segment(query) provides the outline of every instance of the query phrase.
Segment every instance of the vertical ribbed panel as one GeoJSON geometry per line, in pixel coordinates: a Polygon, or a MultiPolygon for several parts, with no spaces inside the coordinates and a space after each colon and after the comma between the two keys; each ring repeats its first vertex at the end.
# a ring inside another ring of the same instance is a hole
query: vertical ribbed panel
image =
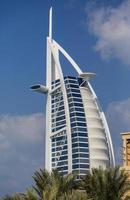
{"type": "Polygon", "coordinates": [[[80,89],[84,106],[87,124],[88,135],[89,143],[90,161],[90,168],[98,168],[99,166],[103,166],[101,167],[105,168],[110,166],[109,157],[108,141],[107,140],[106,133],[102,119],[100,116],[100,110],[94,98],[92,93],[89,88],[89,86],[85,87],[80,87],[80,89]]]}

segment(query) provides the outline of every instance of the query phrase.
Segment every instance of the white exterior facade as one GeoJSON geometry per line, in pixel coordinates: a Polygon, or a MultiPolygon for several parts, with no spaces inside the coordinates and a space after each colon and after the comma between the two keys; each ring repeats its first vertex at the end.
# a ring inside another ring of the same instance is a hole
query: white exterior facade
{"type": "Polygon", "coordinates": [[[75,62],[68,54],[57,42],[52,39],[52,9],[50,9],[49,38],[47,36],[47,45],[46,82],[46,86],[39,85],[35,85],[30,88],[40,93],[44,93],[47,95],[46,110],[46,130],[45,153],[45,167],[49,172],[56,168],[63,174],[67,174],[76,171],[79,175],[83,175],[92,168],[97,168],[101,165],[103,168],[112,167],[116,164],[115,163],[113,148],[110,134],[108,126],[106,120],[105,116],[99,104],[95,93],[90,85],[89,80],[95,74],[89,73],[83,73],[79,66],[75,62]],[[77,73],[77,77],[73,77],[68,75],[66,76],[63,75],[61,66],[59,58],[59,53],[62,53],[71,64],[77,73]]]}

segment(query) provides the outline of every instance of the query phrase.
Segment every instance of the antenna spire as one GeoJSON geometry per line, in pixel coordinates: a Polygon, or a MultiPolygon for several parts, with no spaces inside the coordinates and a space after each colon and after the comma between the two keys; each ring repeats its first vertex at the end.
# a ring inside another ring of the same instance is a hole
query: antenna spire
{"type": "Polygon", "coordinates": [[[49,36],[51,40],[52,38],[52,6],[49,11],[49,36]]]}

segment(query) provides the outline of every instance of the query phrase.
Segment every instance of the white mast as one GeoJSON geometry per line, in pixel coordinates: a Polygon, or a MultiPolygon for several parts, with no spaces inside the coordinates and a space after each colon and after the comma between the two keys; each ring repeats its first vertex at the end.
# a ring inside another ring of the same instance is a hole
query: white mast
{"type": "Polygon", "coordinates": [[[51,40],[52,38],[52,6],[49,11],[49,36],[51,40]]]}

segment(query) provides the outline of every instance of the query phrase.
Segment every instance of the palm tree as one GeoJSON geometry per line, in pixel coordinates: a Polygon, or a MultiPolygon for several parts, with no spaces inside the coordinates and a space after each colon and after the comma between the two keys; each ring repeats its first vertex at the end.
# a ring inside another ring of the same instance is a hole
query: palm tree
{"type": "Polygon", "coordinates": [[[33,187],[37,193],[40,199],[47,200],[55,200],[59,199],[61,200],[62,197],[68,195],[68,194],[72,194],[73,189],[75,189],[77,184],[76,183],[76,175],[71,174],[64,176],[63,176],[55,170],[53,170],[51,174],[45,170],[40,169],[40,171],[36,171],[33,177],[33,178],[35,182],[35,186],[33,187]]]}
{"type": "Polygon", "coordinates": [[[65,194],[61,196],[60,200],[93,200],[89,198],[88,198],[87,194],[85,192],[77,190],[73,190],[71,194],[65,194]]]}
{"type": "Polygon", "coordinates": [[[20,194],[15,194],[11,196],[9,195],[7,195],[1,199],[4,200],[23,200],[22,195],[20,194]]]}
{"type": "Polygon", "coordinates": [[[38,197],[35,191],[33,190],[35,189],[30,188],[28,189],[27,190],[25,194],[22,194],[22,200],[38,200],[38,197]]]}
{"type": "Polygon", "coordinates": [[[13,200],[13,197],[12,197],[8,195],[6,195],[6,196],[1,199],[4,200],[13,200]]]}
{"type": "MultiPolygon", "coordinates": [[[[120,170],[119,167],[116,167],[112,169],[107,169],[103,170],[102,168],[96,169],[92,169],[92,171],[87,173],[85,177],[82,182],[82,188],[86,190],[86,192],[88,195],[88,197],[93,199],[94,200],[120,200],[124,199],[124,197],[127,191],[130,190],[130,184],[128,181],[128,175],[124,170],[120,170]]],[[[127,200],[130,199],[127,195],[127,200]]]]}

